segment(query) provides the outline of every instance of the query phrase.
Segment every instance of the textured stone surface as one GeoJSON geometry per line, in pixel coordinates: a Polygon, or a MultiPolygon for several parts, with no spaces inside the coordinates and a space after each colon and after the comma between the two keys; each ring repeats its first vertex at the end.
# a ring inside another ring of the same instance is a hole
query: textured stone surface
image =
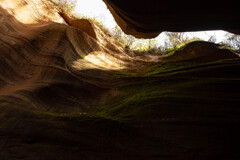
{"type": "Polygon", "coordinates": [[[229,50],[220,45],[212,43],[201,41],[197,41],[190,43],[185,46],[173,54],[169,56],[165,56],[160,58],[162,62],[171,62],[184,61],[188,60],[202,62],[208,62],[226,59],[232,59],[239,58],[239,56],[232,51],[229,50]]]}
{"type": "Polygon", "coordinates": [[[62,12],[59,12],[59,13],[63,18],[66,22],[67,24],[81,30],[82,31],[86,33],[93,38],[97,40],[96,34],[91,23],[86,19],[73,19],[69,17],[69,16],[62,12]]]}
{"type": "Polygon", "coordinates": [[[240,28],[240,17],[239,19],[240,12],[238,6],[238,2],[233,0],[225,2],[220,2],[216,3],[205,0],[201,1],[191,1],[190,3],[182,1],[168,1],[150,0],[146,1],[130,0],[104,0],[108,7],[112,13],[117,23],[118,23],[125,33],[134,35],[135,37],[144,38],[151,38],[156,36],[160,33],[164,31],[177,31],[175,32],[190,31],[217,30],[220,29],[224,30],[228,30],[239,34],[240,28]]]}

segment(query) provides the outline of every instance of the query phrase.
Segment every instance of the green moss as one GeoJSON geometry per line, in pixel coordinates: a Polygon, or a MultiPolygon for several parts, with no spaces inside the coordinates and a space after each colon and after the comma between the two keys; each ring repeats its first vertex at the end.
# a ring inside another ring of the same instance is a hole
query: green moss
{"type": "MultiPolygon", "coordinates": [[[[98,108],[94,113],[95,116],[104,117],[108,119],[111,119],[124,122],[132,120],[136,117],[146,113],[142,112],[143,107],[149,104],[158,102],[165,98],[171,97],[174,94],[178,93],[176,89],[181,87],[182,86],[189,86],[194,84],[196,82],[190,81],[183,82],[181,81],[170,81],[168,82],[163,82],[160,84],[157,82],[155,82],[143,85],[144,84],[138,85],[132,85],[122,88],[123,89],[121,90],[125,92],[127,96],[121,100],[109,106],[103,106],[98,108]]],[[[198,81],[200,80],[195,80],[198,81]]]]}
{"type": "Polygon", "coordinates": [[[73,123],[76,122],[77,124],[82,123],[80,124],[91,125],[96,125],[96,124],[100,125],[104,125],[105,127],[109,125],[114,125],[118,124],[117,127],[121,122],[122,121],[117,121],[111,118],[104,116],[99,116],[95,114],[91,113],[86,114],[78,113],[62,113],[44,112],[40,112],[41,115],[45,116],[50,117],[61,120],[73,123]]]}
{"type": "Polygon", "coordinates": [[[151,115],[157,112],[161,112],[162,108],[166,107],[191,105],[198,104],[204,104],[227,105],[231,99],[231,103],[237,103],[238,99],[229,97],[226,99],[222,98],[228,96],[227,92],[229,87],[232,93],[234,89],[238,92],[239,90],[240,77],[238,73],[240,66],[240,60],[224,60],[204,63],[188,62],[165,63],[151,64],[141,69],[137,70],[139,72],[134,72],[134,70],[121,72],[115,72],[115,78],[121,78],[125,83],[124,85],[118,88],[125,96],[118,101],[110,105],[100,106],[90,113],[86,114],[82,114],[70,113],[66,114],[58,113],[42,113],[45,115],[66,120],[87,121],[104,121],[102,120],[121,122],[130,122],[144,115],[151,115]],[[225,86],[225,88],[220,88],[221,86],[225,86]],[[210,91],[208,87],[211,87],[210,91]]]}
{"type": "Polygon", "coordinates": [[[90,119],[94,119],[97,117],[92,117],[91,115],[79,113],[61,113],[45,112],[40,112],[40,114],[46,116],[55,118],[60,119],[66,120],[77,121],[85,121],[90,119]]]}
{"type": "MultiPolygon", "coordinates": [[[[240,81],[240,77],[235,77],[240,68],[239,58],[234,60],[225,60],[203,63],[191,62],[161,63],[147,66],[137,73],[132,71],[119,74],[117,78],[121,78],[127,82],[125,86],[119,89],[127,95],[119,101],[111,105],[99,107],[93,114],[97,116],[120,121],[131,121],[142,115],[157,112],[156,108],[148,107],[152,104],[159,104],[164,103],[165,106],[174,104],[177,105],[181,104],[208,103],[222,104],[227,103],[221,96],[217,97],[212,97],[213,94],[219,95],[218,91],[220,90],[218,84],[220,83],[233,88],[237,86],[236,83],[240,81]],[[212,87],[210,91],[202,90],[206,86],[212,87]],[[136,81],[130,82],[127,81],[135,80],[136,81]],[[230,85],[234,83],[234,86],[230,85]],[[142,79],[138,78],[142,77],[142,79]]],[[[224,87],[220,94],[224,94],[228,90],[224,87]]]]}
{"type": "MultiPolygon", "coordinates": [[[[180,105],[180,106],[199,104],[211,104],[220,105],[225,104],[226,106],[229,102],[229,98],[228,100],[222,98],[225,97],[220,94],[224,95],[227,90],[223,88],[222,90],[219,89],[217,84],[221,83],[224,84],[234,84],[234,86],[240,82],[240,78],[236,79],[222,78],[205,78],[179,79],[174,80],[170,80],[166,82],[155,83],[143,85],[129,86],[122,89],[129,95],[117,102],[111,105],[99,107],[93,114],[97,117],[101,117],[122,122],[128,122],[133,121],[139,117],[146,115],[154,114],[160,110],[164,107],[175,105],[176,106],[180,105]],[[212,86],[211,90],[207,93],[203,88],[207,86],[212,86]]],[[[239,100],[238,99],[231,98],[232,103],[239,100]]]]}
{"type": "Polygon", "coordinates": [[[60,113],[46,112],[41,112],[42,115],[53,117],[63,119],[69,119],[69,120],[73,119],[77,120],[78,118],[78,120],[87,118],[88,116],[86,114],[78,113],[60,113]]]}
{"type": "Polygon", "coordinates": [[[207,69],[212,68],[216,68],[221,66],[224,67],[236,65],[234,66],[240,66],[240,60],[238,59],[231,59],[229,60],[222,60],[211,62],[200,62],[186,61],[178,62],[160,63],[147,65],[144,67],[136,69],[125,71],[118,72],[114,72],[113,77],[116,78],[124,78],[143,77],[157,77],[162,76],[160,77],[171,75],[182,73],[191,72],[207,69]]]}

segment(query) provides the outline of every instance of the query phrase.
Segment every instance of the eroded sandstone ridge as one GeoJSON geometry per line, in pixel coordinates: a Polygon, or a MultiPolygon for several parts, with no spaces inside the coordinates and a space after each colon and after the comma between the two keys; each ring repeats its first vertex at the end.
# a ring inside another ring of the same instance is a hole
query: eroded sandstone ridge
{"type": "Polygon", "coordinates": [[[91,21],[72,19],[60,12],[49,0],[0,0],[0,142],[0,160],[12,159],[37,160],[63,160],[96,159],[100,160],[115,159],[137,160],[142,159],[170,159],[174,160],[199,159],[239,159],[240,129],[240,93],[240,63],[239,56],[235,53],[218,45],[206,42],[194,42],[175,52],[164,57],[147,55],[143,56],[136,55],[130,51],[126,51],[109,35],[91,21]]]}

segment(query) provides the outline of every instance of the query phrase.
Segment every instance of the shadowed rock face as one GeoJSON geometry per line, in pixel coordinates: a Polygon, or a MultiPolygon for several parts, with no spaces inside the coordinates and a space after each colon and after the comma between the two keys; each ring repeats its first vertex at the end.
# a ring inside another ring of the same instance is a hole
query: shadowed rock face
{"type": "Polygon", "coordinates": [[[167,55],[160,58],[162,62],[171,62],[184,61],[188,60],[202,62],[208,62],[220,60],[225,59],[232,59],[239,58],[239,56],[235,53],[229,50],[224,48],[223,46],[212,43],[201,41],[197,41],[188,44],[179,50],[172,54],[173,55],[167,56],[167,55]]]}
{"type": "Polygon", "coordinates": [[[240,63],[239,56],[232,51],[222,48],[218,45],[206,42],[193,42],[168,57],[160,57],[156,54],[154,58],[138,56],[124,50],[111,36],[106,34],[96,25],[87,21],[78,20],[74,23],[70,18],[66,23],[52,3],[45,0],[0,0],[0,156],[0,160],[15,160],[19,159],[30,160],[77,160],[82,159],[113,160],[138,160],[142,159],[153,160],[163,159],[170,160],[200,159],[198,160],[214,159],[239,160],[240,128],[240,63]]]}
{"type": "Polygon", "coordinates": [[[72,19],[64,13],[63,12],[59,12],[59,13],[63,18],[66,22],[67,24],[81,30],[86,33],[93,38],[97,40],[96,34],[91,23],[88,20],[84,19],[72,19]]]}
{"type": "Polygon", "coordinates": [[[150,0],[146,1],[130,0],[132,1],[124,0],[104,0],[108,7],[112,13],[116,21],[120,26],[126,34],[130,34],[140,38],[151,38],[155,37],[160,33],[164,31],[170,31],[177,32],[190,31],[211,30],[215,30],[219,29],[231,31],[235,33],[239,33],[240,27],[240,17],[239,19],[240,12],[238,6],[237,1],[232,0],[225,2],[214,3],[206,0],[200,1],[195,1],[190,3],[186,3],[182,1],[168,1],[150,0]]]}

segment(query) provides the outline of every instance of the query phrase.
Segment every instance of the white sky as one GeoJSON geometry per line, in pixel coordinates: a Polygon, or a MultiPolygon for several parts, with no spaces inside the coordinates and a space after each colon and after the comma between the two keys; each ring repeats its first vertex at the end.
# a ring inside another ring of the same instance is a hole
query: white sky
{"type": "Polygon", "coordinates": [[[77,3],[75,10],[76,13],[84,16],[91,17],[95,17],[99,20],[103,22],[104,25],[111,29],[115,27],[116,23],[113,17],[105,4],[102,0],[78,0],[77,3]]]}
{"type": "MultiPolygon", "coordinates": [[[[107,8],[105,4],[102,0],[78,0],[77,3],[75,11],[75,13],[79,14],[83,16],[92,17],[94,17],[103,22],[103,23],[106,27],[110,29],[115,27],[116,23],[113,17],[110,12],[107,8]]],[[[188,32],[189,36],[195,35],[193,36],[198,37],[204,40],[208,40],[209,39],[211,35],[215,35],[217,40],[217,43],[222,41],[226,32],[218,30],[219,31],[212,31],[194,32],[188,32]]],[[[161,44],[161,40],[162,42],[164,38],[164,34],[160,34],[157,38],[157,39],[161,44]]]]}

